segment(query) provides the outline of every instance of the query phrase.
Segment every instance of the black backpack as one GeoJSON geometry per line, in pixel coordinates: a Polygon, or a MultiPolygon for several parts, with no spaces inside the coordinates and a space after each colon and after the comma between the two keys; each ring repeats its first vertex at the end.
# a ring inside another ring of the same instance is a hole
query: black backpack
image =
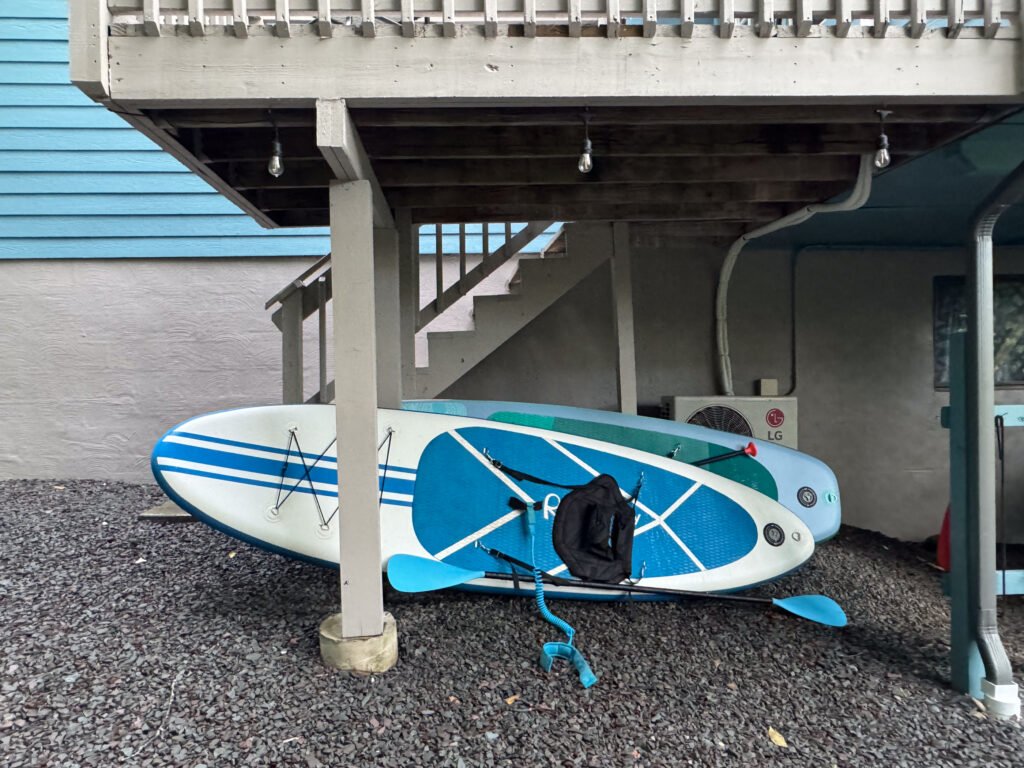
{"type": "Polygon", "coordinates": [[[618,583],[629,578],[632,570],[631,561],[634,532],[634,509],[624,498],[615,479],[603,473],[564,496],[557,509],[552,531],[554,548],[573,576],[583,580],[610,583],[618,583]]]}

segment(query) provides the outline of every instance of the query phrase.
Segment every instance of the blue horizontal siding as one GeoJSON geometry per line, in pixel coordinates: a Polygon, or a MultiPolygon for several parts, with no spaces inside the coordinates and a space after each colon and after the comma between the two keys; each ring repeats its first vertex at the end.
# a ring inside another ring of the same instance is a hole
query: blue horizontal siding
{"type": "Polygon", "coordinates": [[[158,237],[248,236],[258,233],[271,238],[296,234],[288,229],[263,229],[245,214],[237,213],[230,215],[215,214],[193,215],[148,215],[127,217],[115,215],[53,216],[0,216],[0,225],[4,239],[35,238],[85,238],[108,237],[114,234],[143,238],[158,237]]]}
{"type": "MultiPolygon", "coordinates": [[[[209,188],[205,185],[189,194],[80,194],[0,194],[0,217],[20,216],[54,217],[79,216],[166,216],[170,211],[175,215],[232,215],[244,216],[238,207],[224,197],[209,194],[209,188]]],[[[0,227],[6,222],[0,218],[0,227]]]]}
{"type": "MultiPolygon", "coordinates": [[[[0,41],[14,40],[57,41],[67,42],[68,36],[67,24],[60,20],[21,18],[23,19],[3,19],[0,23],[0,41]]],[[[15,3],[19,0],[5,0],[6,3],[15,3]]]]}
{"type": "Polygon", "coordinates": [[[94,103],[75,87],[70,85],[36,84],[20,84],[0,84],[0,104],[7,106],[88,106],[94,103]]]}
{"type": "Polygon", "coordinates": [[[146,199],[147,194],[159,189],[159,194],[215,193],[202,178],[182,168],[177,172],[153,173],[101,172],[82,173],[68,172],[26,173],[12,173],[0,174],[0,185],[3,189],[16,192],[18,196],[58,194],[74,190],[73,194],[121,195],[131,193],[136,200],[146,199]]]}
{"type": "Polygon", "coordinates": [[[0,84],[36,84],[67,85],[69,81],[69,69],[67,63],[61,62],[42,63],[38,62],[12,62],[0,61],[0,84]]]}
{"type": "Polygon", "coordinates": [[[265,230],[205,182],[115,114],[95,104],[69,82],[66,0],[0,0],[0,259],[300,256],[321,255],[330,248],[325,229],[265,230]]]}
{"type": "Polygon", "coordinates": [[[107,152],[160,150],[148,137],[130,127],[88,128],[38,128],[34,129],[0,128],[0,148],[7,151],[31,151],[43,147],[52,152],[102,151],[107,152]]]}
{"type": "MultiPolygon", "coordinates": [[[[198,238],[190,237],[115,237],[86,240],[71,238],[8,239],[0,237],[0,259],[84,259],[139,258],[217,257],[308,256],[321,256],[329,250],[328,238],[308,235],[271,237],[255,236],[198,238]]],[[[296,230],[303,234],[309,230],[296,230]]]]}
{"type": "Polygon", "coordinates": [[[14,18],[55,19],[65,19],[67,14],[68,2],[81,0],[4,0],[0,5],[0,19],[14,18]]]}
{"type": "Polygon", "coordinates": [[[68,61],[68,43],[64,41],[0,40],[0,61],[7,62],[28,62],[61,63],[66,65],[68,61]]]}
{"type": "MultiPolygon", "coordinates": [[[[110,111],[99,105],[61,106],[0,106],[0,128],[16,128],[51,129],[55,126],[61,126],[79,128],[112,128],[110,111]]],[[[116,118],[124,128],[129,128],[128,124],[116,118]]]]}
{"type": "Polygon", "coordinates": [[[0,151],[0,172],[55,172],[71,170],[105,172],[179,172],[187,169],[171,156],[160,151],[124,151],[120,152],[86,151],[65,154],[42,150],[36,151],[0,151]]]}

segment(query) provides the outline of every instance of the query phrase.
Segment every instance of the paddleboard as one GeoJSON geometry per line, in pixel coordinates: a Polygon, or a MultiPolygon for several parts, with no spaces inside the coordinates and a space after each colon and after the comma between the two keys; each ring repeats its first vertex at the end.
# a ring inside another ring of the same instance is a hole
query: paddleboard
{"type": "MultiPolygon", "coordinates": [[[[632,578],[644,586],[714,592],[740,590],[778,577],[804,564],[814,551],[813,537],[807,527],[782,505],[734,481],[670,459],[583,437],[505,423],[414,411],[382,410],[378,411],[380,512],[383,568],[395,553],[426,557],[471,570],[507,572],[508,567],[475,545],[479,542],[557,575],[570,576],[551,544],[551,526],[563,489],[546,484],[582,485],[600,473],[612,475],[627,495],[636,494],[632,578]],[[540,501],[535,541],[529,540],[523,512],[509,506],[510,496],[529,504],[540,501]],[[517,481],[491,463],[490,458],[547,482],[517,481]]],[[[247,408],[199,416],[172,429],[156,443],[151,457],[154,476],[171,499],[206,523],[234,537],[281,554],[335,567],[338,561],[338,507],[334,408],[328,404],[247,408]]],[[[568,585],[549,589],[550,594],[612,600],[616,595],[568,585]]],[[[469,586],[503,592],[515,589],[509,582],[481,579],[469,586]]],[[[533,593],[530,582],[521,591],[533,593]]]]}
{"type": "Polygon", "coordinates": [[[707,471],[736,481],[779,501],[805,523],[819,544],[837,534],[841,521],[841,508],[837,478],[825,463],[804,453],[777,444],[685,423],[599,410],[553,405],[497,401],[451,400],[414,400],[402,403],[406,410],[472,417],[540,428],[587,437],[664,456],[671,454],[680,462],[690,463],[739,449],[752,442],[756,445],[756,457],[743,456],[704,465],[707,471]]]}

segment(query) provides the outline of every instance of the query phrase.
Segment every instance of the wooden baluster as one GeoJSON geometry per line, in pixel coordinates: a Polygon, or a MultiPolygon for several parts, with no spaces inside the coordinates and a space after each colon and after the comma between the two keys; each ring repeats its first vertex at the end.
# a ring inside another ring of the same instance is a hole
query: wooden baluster
{"type": "Polygon", "coordinates": [[[657,0],[643,0],[643,36],[648,38],[655,36],[657,29],[657,0]]]}
{"type": "Polygon", "coordinates": [[[523,0],[524,6],[524,36],[530,38],[535,37],[537,24],[536,0],[523,0]]]}
{"type": "Polygon", "coordinates": [[[317,0],[317,26],[318,34],[321,39],[332,37],[333,33],[333,26],[331,20],[331,4],[330,0],[317,0]]]}
{"type": "Polygon", "coordinates": [[[886,34],[890,23],[889,0],[874,0],[874,28],[873,33],[875,38],[883,38],[886,34]]]}
{"type": "Polygon", "coordinates": [[[436,305],[438,314],[444,310],[443,302],[444,286],[443,261],[443,231],[442,226],[439,222],[435,227],[435,267],[436,305]]]}
{"type": "Polygon", "coordinates": [[[372,38],[376,36],[375,8],[375,0],[361,0],[362,16],[362,23],[361,28],[363,36],[368,38],[372,38]]]}
{"type": "Polygon", "coordinates": [[[143,0],[143,29],[145,34],[149,36],[161,36],[160,11],[160,5],[159,0],[143,0]]]}
{"type": "Polygon", "coordinates": [[[689,38],[693,36],[695,21],[695,0],[681,0],[680,9],[680,33],[682,37],[689,38]]]}
{"type": "Polygon", "coordinates": [[[732,38],[735,26],[735,15],[734,0],[719,0],[719,36],[722,38],[732,38]]]}
{"type": "Polygon", "coordinates": [[[443,26],[443,33],[445,37],[454,37],[456,33],[455,14],[455,0],[442,0],[443,26]]]}
{"type": "Polygon", "coordinates": [[[243,39],[248,37],[248,21],[247,0],[233,0],[232,4],[233,20],[233,24],[235,36],[243,39]]]}
{"type": "Polygon", "coordinates": [[[1001,17],[1000,0],[984,0],[983,5],[983,33],[986,38],[994,38],[997,34],[1001,25],[1001,17]]]}
{"type": "Polygon", "coordinates": [[[963,28],[965,22],[964,9],[964,0],[947,0],[948,20],[947,37],[952,38],[958,38],[963,28]]]}
{"type": "Polygon", "coordinates": [[[851,0],[836,0],[836,35],[839,37],[847,37],[852,26],[852,4],[851,0]]]}
{"type": "Polygon", "coordinates": [[[497,36],[498,24],[498,0],[484,0],[484,35],[488,38],[493,38],[497,36]]]}
{"type": "Polygon", "coordinates": [[[619,0],[606,0],[607,6],[606,10],[607,14],[606,35],[610,38],[618,38],[621,24],[621,19],[620,4],[619,0]]]}
{"type": "Polygon", "coordinates": [[[188,0],[188,23],[190,35],[196,37],[200,37],[205,36],[206,32],[205,27],[205,21],[204,0],[188,0]]]}
{"type": "Polygon", "coordinates": [[[568,5],[568,31],[570,37],[580,37],[582,26],[582,7],[581,0],[569,0],[568,5]]]}
{"type": "Polygon", "coordinates": [[[814,22],[813,19],[813,0],[796,0],[796,23],[798,36],[805,37],[809,35],[814,22]]]}
{"type": "Polygon", "coordinates": [[[460,281],[466,277],[467,267],[466,261],[467,257],[466,248],[466,227],[465,223],[459,223],[459,254],[460,258],[459,265],[459,277],[460,281]]]}
{"type": "Polygon", "coordinates": [[[318,358],[319,370],[319,383],[318,402],[323,403],[329,402],[327,395],[327,327],[326,322],[327,314],[326,310],[327,304],[327,282],[330,271],[317,279],[318,332],[319,354],[318,358]]]}
{"type": "Polygon", "coordinates": [[[756,31],[758,36],[764,38],[771,37],[775,30],[774,4],[773,0],[758,0],[758,8],[756,24],[756,31]]]}
{"type": "Polygon", "coordinates": [[[275,34],[279,37],[287,38],[291,37],[289,0],[275,0],[275,34]]]}
{"type": "Polygon", "coordinates": [[[414,0],[401,0],[401,22],[402,34],[406,37],[414,37],[416,32],[414,18],[414,0]]]}

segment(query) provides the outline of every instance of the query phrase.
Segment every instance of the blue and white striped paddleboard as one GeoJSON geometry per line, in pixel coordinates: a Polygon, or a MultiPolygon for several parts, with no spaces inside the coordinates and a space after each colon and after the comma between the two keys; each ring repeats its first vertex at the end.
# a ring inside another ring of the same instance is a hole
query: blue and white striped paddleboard
{"type": "MultiPolygon", "coordinates": [[[[508,571],[507,567],[476,546],[477,542],[530,562],[553,574],[569,576],[550,542],[552,521],[564,488],[514,480],[490,464],[488,456],[527,474],[565,485],[582,485],[598,474],[613,475],[626,495],[638,488],[632,576],[643,586],[702,591],[734,591],[774,579],[802,565],[813,554],[814,544],[809,528],[782,505],[736,482],[670,459],[582,437],[526,427],[439,414],[382,410],[378,411],[380,508],[382,569],[395,553],[427,557],[471,570],[508,571]],[[541,500],[535,547],[531,548],[522,513],[508,506],[510,496],[528,503],[541,500]]],[[[172,429],[153,447],[152,466],[156,479],[171,498],[206,524],[265,549],[332,567],[338,562],[338,503],[336,485],[335,417],[333,406],[301,405],[248,408],[199,416],[172,429]]],[[[572,586],[549,588],[548,593],[610,600],[616,595],[572,586]]],[[[514,589],[510,582],[480,579],[469,586],[503,591],[514,589]]]]}

